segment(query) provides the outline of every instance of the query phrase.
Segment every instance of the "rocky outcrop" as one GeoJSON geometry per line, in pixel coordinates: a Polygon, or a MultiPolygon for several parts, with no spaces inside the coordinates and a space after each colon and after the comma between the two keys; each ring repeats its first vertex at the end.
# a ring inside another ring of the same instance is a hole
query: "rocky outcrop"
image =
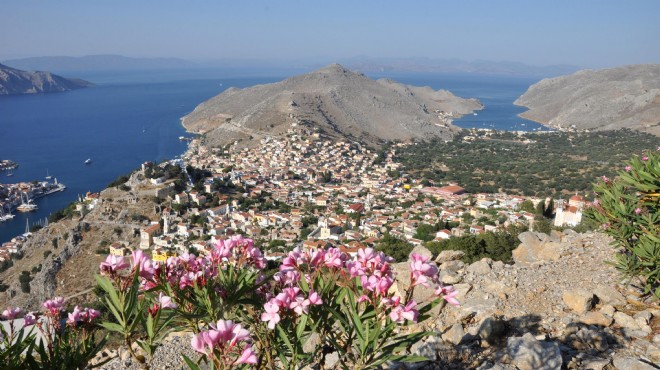
{"type": "Polygon", "coordinates": [[[199,133],[207,133],[207,143],[214,145],[231,143],[238,139],[260,138],[285,134],[294,127],[305,127],[311,131],[319,131],[327,136],[355,140],[369,144],[377,144],[385,140],[423,140],[430,137],[451,139],[458,129],[450,124],[449,112],[455,117],[483,108],[477,100],[457,97],[447,91],[436,91],[428,87],[416,87],[404,85],[388,80],[374,80],[335,64],[310,73],[289,78],[280,82],[242,89],[230,88],[219,95],[202,103],[181,120],[187,130],[199,133]]]}
{"type": "Polygon", "coordinates": [[[61,92],[91,86],[91,83],[80,79],[69,79],[47,72],[38,71],[34,72],[24,71],[16,69],[0,64],[0,95],[28,94],[41,93],[61,92]]]}
{"type": "Polygon", "coordinates": [[[586,130],[611,130],[625,128],[640,130],[660,136],[660,64],[652,65],[633,65],[610,69],[598,70],[584,70],[567,76],[545,79],[533,85],[513,103],[530,108],[520,116],[556,128],[586,130]]]}

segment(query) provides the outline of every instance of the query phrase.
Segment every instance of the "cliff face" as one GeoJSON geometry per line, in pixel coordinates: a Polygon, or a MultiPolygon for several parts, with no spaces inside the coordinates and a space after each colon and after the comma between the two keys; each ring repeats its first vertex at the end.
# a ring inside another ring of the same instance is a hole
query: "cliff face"
{"type": "Polygon", "coordinates": [[[38,71],[34,72],[23,71],[0,64],[0,95],[28,94],[39,93],[61,92],[91,86],[92,84],[86,81],[78,79],[69,79],[47,72],[38,71]]]}
{"type": "Polygon", "coordinates": [[[415,87],[403,85],[389,80],[374,80],[335,64],[308,74],[293,77],[277,83],[256,86],[244,89],[232,88],[196,107],[194,111],[182,119],[187,130],[200,133],[206,133],[209,144],[225,144],[241,138],[256,138],[284,133],[293,126],[304,125],[336,137],[345,137],[372,144],[385,140],[396,140],[421,139],[433,136],[450,139],[457,129],[439,117],[441,111],[452,112],[457,116],[483,107],[476,99],[465,99],[457,97],[447,91],[435,91],[428,87],[415,87]]]}
{"type": "Polygon", "coordinates": [[[660,65],[633,65],[616,68],[595,71],[585,70],[571,75],[543,80],[531,86],[514,104],[530,108],[520,116],[557,128],[569,128],[574,125],[575,129],[606,130],[629,128],[647,132],[660,136],[660,65]]]}

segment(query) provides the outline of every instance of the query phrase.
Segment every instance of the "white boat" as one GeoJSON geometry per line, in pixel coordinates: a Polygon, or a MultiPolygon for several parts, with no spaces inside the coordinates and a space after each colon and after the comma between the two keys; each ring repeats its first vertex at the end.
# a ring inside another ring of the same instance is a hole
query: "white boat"
{"type": "Polygon", "coordinates": [[[91,164],[92,161],[91,158],[89,158],[83,162],[85,163],[83,164],[91,164]]]}
{"type": "Polygon", "coordinates": [[[48,170],[47,168],[47,176],[46,174],[45,179],[49,180],[53,177],[49,175],[48,170]]]}
{"type": "Polygon", "coordinates": [[[33,204],[31,199],[29,199],[28,195],[24,193],[21,193],[21,198],[22,204],[17,207],[16,209],[21,212],[30,212],[35,211],[38,209],[37,205],[33,204]],[[23,195],[25,195],[25,200],[23,199],[23,195]]]}

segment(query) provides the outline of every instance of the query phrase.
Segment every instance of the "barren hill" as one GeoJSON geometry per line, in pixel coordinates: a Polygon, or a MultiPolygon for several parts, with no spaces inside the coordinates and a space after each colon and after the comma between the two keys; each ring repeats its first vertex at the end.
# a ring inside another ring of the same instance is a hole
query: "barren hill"
{"type": "Polygon", "coordinates": [[[207,134],[208,144],[224,144],[237,140],[251,137],[256,138],[284,133],[293,126],[315,127],[330,136],[351,138],[372,144],[387,140],[404,140],[434,136],[450,139],[456,129],[449,124],[451,117],[441,118],[442,112],[452,112],[455,117],[483,108],[476,99],[465,99],[455,96],[447,91],[436,91],[428,87],[415,87],[403,85],[389,80],[373,80],[363,75],[346,69],[340,65],[334,64],[311,73],[293,77],[280,82],[241,89],[231,88],[199,105],[196,109],[181,120],[188,131],[207,134]]]}
{"type": "Polygon", "coordinates": [[[557,128],[570,128],[573,124],[576,129],[605,130],[628,128],[647,132],[660,136],[660,65],[634,65],[602,70],[584,70],[571,75],[543,80],[533,85],[513,103],[530,108],[520,116],[557,128]]]}
{"type": "Polygon", "coordinates": [[[89,86],[92,83],[78,79],[70,79],[46,72],[39,71],[35,72],[30,72],[16,69],[0,64],[0,95],[28,94],[37,93],[61,92],[89,86]]]}

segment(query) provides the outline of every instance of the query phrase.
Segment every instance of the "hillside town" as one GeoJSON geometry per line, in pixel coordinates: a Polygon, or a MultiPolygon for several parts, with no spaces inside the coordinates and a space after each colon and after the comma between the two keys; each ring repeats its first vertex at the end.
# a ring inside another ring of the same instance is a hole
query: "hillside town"
{"type": "MultiPolygon", "coordinates": [[[[141,220],[139,246],[115,240],[106,252],[116,255],[128,255],[134,247],[150,251],[154,260],[163,262],[170,256],[193,250],[208,254],[215,241],[238,232],[257,241],[266,252],[269,259],[278,259],[295,246],[310,248],[340,246],[346,253],[353,254],[360,248],[377,244],[387,234],[416,246],[428,241],[438,241],[469,234],[478,234],[502,230],[513,224],[533,224],[536,214],[520,209],[524,201],[531,201],[533,206],[550,200],[500,194],[467,194],[460,184],[423,184],[410,175],[394,159],[397,151],[403,144],[395,144],[386,151],[378,152],[347,141],[332,142],[318,134],[304,135],[294,131],[286,137],[262,139],[257,149],[242,148],[237,143],[220,148],[207,148],[197,139],[193,140],[183,158],[159,164],[145,163],[135,175],[142,180],[130,180],[129,203],[135,203],[138,197],[157,199],[157,217],[141,220]],[[174,179],[168,179],[164,168],[186,168],[205,174],[194,183],[187,172],[187,186],[180,192],[175,191],[174,179]],[[420,225],[427,225],[424,234],[420,225]]],[[[579,222],[585,202],[576,194],[567,201],[557,200],[555,226],[576,226],[579,222]]],[[[113,212],[99,195],[90,193],[77,203],[76,210],[82,216],[96,207],[111,217],[113,212]]],[[[1,259],[6,259],[9,253],[19,251],[22,238],[17,238],[2,246],[1,259]]]]}

